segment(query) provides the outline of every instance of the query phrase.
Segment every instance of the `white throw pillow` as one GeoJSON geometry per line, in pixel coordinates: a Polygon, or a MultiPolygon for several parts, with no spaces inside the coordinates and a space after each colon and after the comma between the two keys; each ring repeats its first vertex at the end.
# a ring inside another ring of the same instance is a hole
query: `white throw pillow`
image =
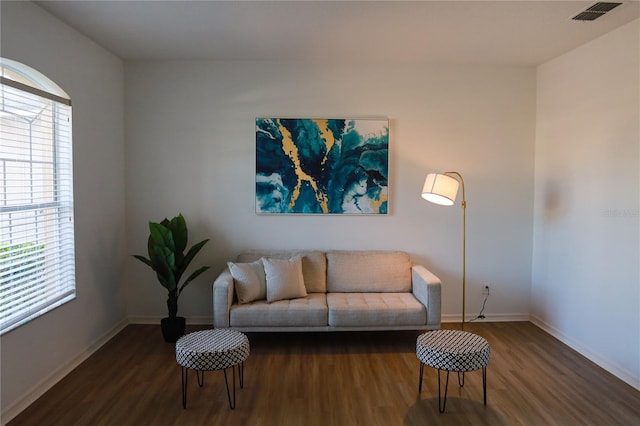
{"type": "Polygon", "coordinates": [[[256,300],[266,299],[266,281],[264,267],[261,259],[257,261],[249,263],[238,263],[228,262],[227,264],[234,280],[235,291],[238,297],[239,304],[249,303],[256,300]]]}
{"type": "Polygon", "coordinates": [[[290,259],[263,258],[264,267],[266,278],[267,302],[269,303],[280,300],[306,297],[307,295],[302,272],[302,261],[300,256],[296,256],[290,259]]]}

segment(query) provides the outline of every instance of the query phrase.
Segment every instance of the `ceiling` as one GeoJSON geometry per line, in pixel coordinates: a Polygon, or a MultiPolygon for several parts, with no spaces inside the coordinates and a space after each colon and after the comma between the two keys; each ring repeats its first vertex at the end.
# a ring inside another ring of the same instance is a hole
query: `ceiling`
{"type": "Polygon", "coordinates": [[[573,0],[517,1],[314,1],[191,1],[36,1],[38,5],[123,59],[128,60],[147,59],[279,60],[338,62],[384,62],[514,65],[531,66],[545,62],[639,17],[639,0],[624,0],[624,4],[593,22],[579,22],[569,19],[595,2],[573,0]]]}

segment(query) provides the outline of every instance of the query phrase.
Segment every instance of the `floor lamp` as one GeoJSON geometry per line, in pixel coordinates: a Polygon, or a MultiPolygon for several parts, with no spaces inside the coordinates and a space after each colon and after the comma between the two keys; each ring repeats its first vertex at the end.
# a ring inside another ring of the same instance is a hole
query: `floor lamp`
{"type": "Polygon", "coordinates": [[[461,327],[465,321],[466,308],[465,304],[466,300],[466,204],[464,180],[459,172],[451,171],[453,172],[435,173],[431,173],[427,175],[422,191],[422,198],[433,203],[441,205],[450,206],[454,204],[457,196],[459,186],[462,186],[462,199],[461,203],[462,209],[462,301],[462,318],[461,327]]]}

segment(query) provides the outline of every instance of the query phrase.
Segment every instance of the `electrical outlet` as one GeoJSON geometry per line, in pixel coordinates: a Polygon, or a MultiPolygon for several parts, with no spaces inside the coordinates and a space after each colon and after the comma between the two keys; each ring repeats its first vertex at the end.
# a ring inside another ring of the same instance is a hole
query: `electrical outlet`
{"type": "Polygon", "coordinates": [[[489,295],[490,293],[490,284],[488,283],[483,283],[483,287],[482,292],[483,295],[489,295]]]}

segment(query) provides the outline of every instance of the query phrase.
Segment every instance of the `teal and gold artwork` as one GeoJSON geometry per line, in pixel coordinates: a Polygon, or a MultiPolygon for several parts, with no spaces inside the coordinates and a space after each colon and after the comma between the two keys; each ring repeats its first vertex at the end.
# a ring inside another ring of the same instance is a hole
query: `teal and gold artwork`
{"type": "Polygon", "coordinates": [[[256,118],[256,212],[266,214],[388,214],[388,167],[389,121],[378,119],[318,119],[256,118]]]}

